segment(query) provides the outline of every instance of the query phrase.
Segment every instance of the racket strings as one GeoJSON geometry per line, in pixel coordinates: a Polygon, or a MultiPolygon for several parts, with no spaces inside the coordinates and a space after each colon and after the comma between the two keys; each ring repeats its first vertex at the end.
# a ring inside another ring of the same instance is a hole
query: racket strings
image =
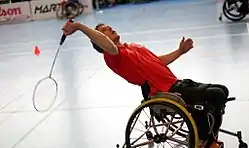
{"type": "Polygon", "coordinates": [[[32,97],[33,105],[34,109],[39,112],[44,112],[50,110],[55,102],[58,95],[58,84],[57,82],[52,76],[57,58],[61,47],[61,45],[60,44],[56,52],[56,53],[52,62],[51,68],[48,76],[43,78],[39,80],[35,87],[33,91],[33,99],[32,97]],[[37,96],[39,96],[41,97],[39,100],[37,96]],[[51,97],[51,94],[55,94],[53,95],[51,97]],[[48,82],[51,81],[50,83],[48,82]],[[44,86],[41,85],[43,84],[44,86]]]}
{"type": "MultiPolygon", "coordinates": [[[[42,112],[42,110],[41,110],[37,108],[35,99],[38,87],[43,81],[44,84],[44,81],[48,80],[52,80],[53,84],[55,87],[55,95],[56,96],[52,97],[54,99],[51,99],[53,101],[48,105],[47,109],[43,110],[44,111],[46,111],[50,109],[53,105],[54,104],[58,94],[58,84],[54,78],[52,78],[52,75],[56,61],[58,55],[61,47],[66,38],[66,35],[63,34],[61,37],[59,46],[54,57],[49,74],[47,77],[43,78],[39,81],[38,82],[35,87],[33,92],[33,96],[32,101],[33,99],[33,105],[36,111],[41,112],[42,112]]],[[[44,92],[40,94],[42,95],[41,96],[45,97],[46,98],[48,94],[52,94],[48,92],[49,93],[44,92]]],[[[41,100],[42,103],[40,104],[45,104],[46,101],[45,101],[43,97],[41,100]]],[[[69,21],[69,22],[73,23],[74,22],[71,18],[69,21]]],[[[48,91],[49,89],[47,88],[52,88],[48,86],[46,87],[45,87],[48,91]]],[[[48,97],[49,99],[51,98],[50,97],[48,97]]]]}

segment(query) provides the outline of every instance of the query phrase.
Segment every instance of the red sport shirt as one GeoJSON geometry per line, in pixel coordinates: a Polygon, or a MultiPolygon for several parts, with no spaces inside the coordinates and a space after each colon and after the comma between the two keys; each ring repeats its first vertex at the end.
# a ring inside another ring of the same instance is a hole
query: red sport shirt
{"type": "Polygon", "coordinates": [[[163,63],[156,55],[149,51],[146,47],[138,45],[138,44],[133,43],[131,44],[126,44],[122,46],[119,47],[119,54],[115,55],[110,55],[108,52],[104,51],[104,58],[107,65],[111,70],[126,80],[130,83],[141,86],[147,80],[150,86],[151,90],[150,96],[151,95],[153,95],[159,92],[167,92],[170,88],[177,80],[176,76],[172,73],[170,69],[165,65],[163,63]]]}

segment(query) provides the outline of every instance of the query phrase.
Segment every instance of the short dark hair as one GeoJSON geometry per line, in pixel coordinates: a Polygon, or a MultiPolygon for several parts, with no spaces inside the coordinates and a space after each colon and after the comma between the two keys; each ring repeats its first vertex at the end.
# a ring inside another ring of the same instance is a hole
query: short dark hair
{"type": "MultiPolygon", "coordinates": [[[[100,53],[103,53],[103,49],[96,44],[91,40],[92,45],[94,49],[100,53]]],[[[100,23],[95,26],[95,30],[96,30],[101,26],[105,24],[102,23],[100,23]]]]}

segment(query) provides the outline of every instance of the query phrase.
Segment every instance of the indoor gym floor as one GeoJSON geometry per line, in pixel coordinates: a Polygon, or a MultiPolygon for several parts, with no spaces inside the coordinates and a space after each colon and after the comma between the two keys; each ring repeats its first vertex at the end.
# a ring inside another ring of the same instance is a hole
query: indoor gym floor
{"type": "MultiPolygon", "coordinates": [[[[121,78],[117,76],[105,66],[102,56],[96,53],[91,47],[88,39],[80,32],[68,37],[62,48],[56,63],[54,78],[59,82],[59,95],[51,111],[40,113],[36,112],[32,105],[32,90],[39,79],[47,75],[61,35],[61,28],[65,21],[51,20],[45,20],[12,25],[4,25],[0,26],[0,110],[0,148],[115,148],[116,144],[123,144],[126,124],[131,113],[140,103],[142,96],[139,87],[131,85],[121,78]],[[35,44],[42,50],[40,56],[35,56],[33,52],[35,44]]],[[[249,95],[248,91],[249,77],[249,42],[248,25],[245,20],[238,23],[228,23],[225,18],[223,23],[218,21],[220,6],[214,1],[209,0],[195,1],[177,1],[171,0],[138,5],[131,5],[119,6],[104,10],[103,13],[97,13],[81,16],[77,20],[93,27],[99,22],[103,22],[109,24],[121,34],[121,41],[136,42],[145,45],[158,55],[170,52],[177,48],[182,37],[191,37],[195,43],[195,48],[169,66],[178,78],[190,78],[196,81],[225,84],[230,90],[231,96],[238,97],[236,101],[228,103],[222,127],[233,130],[243,130],[243,140],[249,142],[249,115],[248,111],[249,105],[249,95]]],[[[220,133],[220,139],[224,141],[226,148],[237,148],[237,138],[220,133]]],[[[44,98],[43,104],[52,100],[44,98]]]]}

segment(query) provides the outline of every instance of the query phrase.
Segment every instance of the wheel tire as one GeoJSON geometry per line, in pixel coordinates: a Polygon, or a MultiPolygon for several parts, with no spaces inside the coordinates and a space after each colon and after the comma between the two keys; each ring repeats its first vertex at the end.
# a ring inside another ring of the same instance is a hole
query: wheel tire
{"type": "Polygon", "coordinates": [[[78,8],[79,10],[77,16],[81,15],[84,11],[84,6],[80,3],[78,3],[78,8]]]}
{"type": "Polygon", "coordinates": [[[224,4],[223,2],[223,8],[222,6],[223,12],[223,13],[228,19],[232,21],[237,21],[235,22],[242,20],[244,17],[245,19],[246,14],[241,13],[238,15],[230,14],[232,13],[228,12],[228,10],[226,6],[228,4],[228,0],[225,0],[224,4]]]}
{"type": "Polygon", "coordinates": [[[178,114],[180,114],[186,123],[190,132],[191,133],[189,137],[190,137],[189,142],[190,144],[189,148],[197,148],[198,146],[198,140],[199,138],[197,128],[195,123],[193,119],[190,115],[190,114],[183,106],[176,102],[175,101],[164,98],[156,98],[158,99],[154,99],[147,101],[143,102],[140,106],[138,106],[132,114],[127,124],[125,135],[125,143],[127,148],[131,148],[130,140],[129,135],[130,137],[130,129],[132,125],[134,119],[139,112],[146,107],[148,107],[152,105],[163,105],[168,106],[173,109],[177,111],[178,114]]]}
{"type": "Polygon", "coordinates": [[[239,146],[239,148],[248,148],[248,145],[247,144],[243,142],[244,143],[240,143],[239,146]]]}
{"type": "Polygon", "coordinates": [[[69,19],[74,19],[79,13],[79,7],[77,3],[73,2],[68,2],[63,5],[63,6],[65,10],[65,13],[63,13],[66,18],[69,19]],[[66,15],[67,11],[66,9],[69,7],[70,7],[70,6],[74,8],[75,12],[73,15],[71,12],[67,12],[71,14],[68,16],[67,17],[67,13],[66,15]]]}

